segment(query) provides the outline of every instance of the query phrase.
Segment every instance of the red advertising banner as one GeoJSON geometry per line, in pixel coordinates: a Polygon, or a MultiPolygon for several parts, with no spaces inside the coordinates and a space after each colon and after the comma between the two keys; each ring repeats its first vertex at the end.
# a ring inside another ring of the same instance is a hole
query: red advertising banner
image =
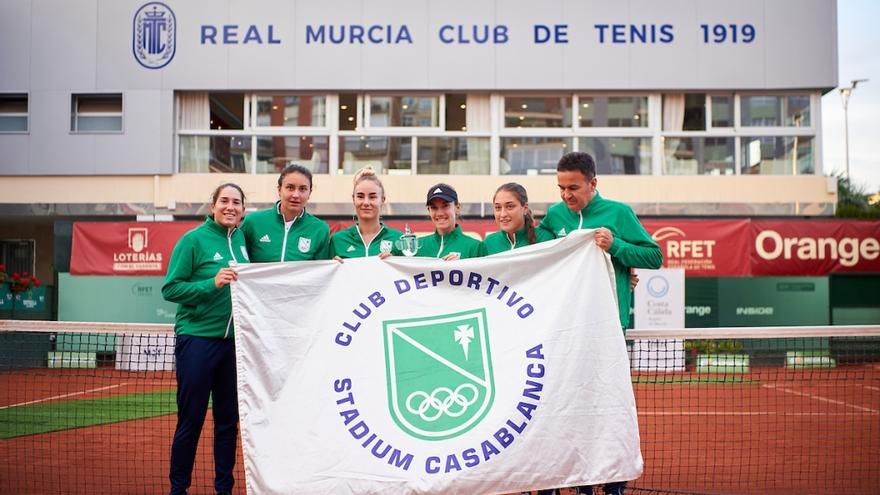
{"type": "Polygon", "coordinates": [[[823,275],[836,272],[880,272],[880,221],[834,221],[811,221],[753,220],[751,224],[751,275],[823,275]]]}
{"type": "Polygon", "coordinates": [[[74,222],[71,252],[70,273],[76,275],[143,275],[162,276],[166,274],[168,260],[177,241],[183,234],[199,225],[199,222],[74,222]]]}
{"type": "MultiPolygon", "coordinates": [[[[662,249],[665,267],[684,268],[688,277],[713,277],[775,275],[820,276],[835,272],[880,272],[880,222],[844,220],[761,220],[643,219],[642,223],[662,249]]],[[[178,239],[186,232],[197,226],[198,222],[78,222],[74,224],[70,271],[75,275],[164,275],[171,252],[178,239]]],[[[463,231],[479,238],[497,230],[495,221],[487,219],[465,220],[461,222],[463,231]]],[[[402,231],[407,223],[415,234],[422,235],[434,232],[430,220],[387,220],[389,226],[402,231]]],[[[335,232],[351,225],[351,221],[330,221],[331,231],[335,232]]]]}
{"type": "Polygon", "coordinates": [[[660,246],[663,253],[664,267],[685,269],[686,276],[694,277],[743,276],[750,274],[749,258],[750,240],[749,220],[680,220],[646,219],[641,222],[652,237],[660,246]]]}

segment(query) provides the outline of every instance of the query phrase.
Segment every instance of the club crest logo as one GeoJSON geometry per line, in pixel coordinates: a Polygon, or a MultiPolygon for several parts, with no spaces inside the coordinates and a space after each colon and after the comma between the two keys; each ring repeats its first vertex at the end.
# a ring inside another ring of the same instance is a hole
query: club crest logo
{"type": "Polygon", "coordinates": [[[174,12],[165,4],[158,2],[150,2],[143,5],[135,14],[133,20],[132,47],[134,56],[138,63],[147,69],[159,69],[169,64],[176,54],[176,18],[174,12]]]}
{"type": "Polygon", "coordinates": [[[390,253],[392,250],[392,241],[388,240],[381,240],[380,243],[379,249],[381,253],[390,253]]]}
{"type": "Polygon", "coordinates": [[[311,245],[311,239],[309,238],[303,237],[299,237],[298,244],[298,248],[301,253],[308,253],[311,245]]]}
{"type": "Polygon", "coordinates": [[[390,413],[396,424],[409,435],[423,440],[441,440],[459,436],[477,425],[487,414],[493,402],[495,391],[485,309],[428,317],[383,321],[388,401],[390,413]]]}

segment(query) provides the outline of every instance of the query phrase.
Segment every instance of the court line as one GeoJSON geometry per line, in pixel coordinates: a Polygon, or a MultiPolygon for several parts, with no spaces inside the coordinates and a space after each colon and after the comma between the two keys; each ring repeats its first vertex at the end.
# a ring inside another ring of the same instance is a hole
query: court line
{"type": "Polygon", "coordinates": [[[831,399],[824,397],[807,393],[800,392],[786,388],[768,384],[762,384],[762,387],[780,391],[786,393],[809,398],[819,401],[840,405],[862,411],[874,413],[880,413],[880,410],[869,408],[847,403],[847,402],[831,399]]]}
{"type": "Polygon", "coordinates": [[[108,390],[128,385],[128,383],[121,383],[119,384],[96,388],[82,391],[59,395],[41,399],[3,406],[0,406],[0,410],[46,402],[90,393],[108,390]]]}

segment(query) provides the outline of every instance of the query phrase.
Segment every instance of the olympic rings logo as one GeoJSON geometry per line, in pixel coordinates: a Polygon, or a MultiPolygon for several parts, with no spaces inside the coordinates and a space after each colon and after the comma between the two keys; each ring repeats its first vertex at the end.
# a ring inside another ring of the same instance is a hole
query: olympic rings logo
{"type": "Polygon", "coordinates": [[[410,394],[406,401],[407,410],[411,413],[417,415],[425,421],[432,422],[446,415],[453,418],[460,416],[466,412],[468,408],[476,402],[479,394],[477,387],[469,383],[465,383],[458,386],[455,390],[445,387],[437,387],[430,395],[423,391],[417,391],[410,394]],[[415,400],[417,404],[413,405],[415,400]]]}

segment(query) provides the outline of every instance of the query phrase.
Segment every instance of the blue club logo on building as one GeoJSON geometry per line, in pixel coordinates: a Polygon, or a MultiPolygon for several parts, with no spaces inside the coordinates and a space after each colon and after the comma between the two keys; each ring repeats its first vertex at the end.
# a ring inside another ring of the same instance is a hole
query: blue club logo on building
{"type": "Polygon", "coordinates": [[[134,56],[138,63],[147,69],[159,69],[169,64],[174,57],[176,50],[176,18],[173,11],[165,4],[158,2],[150,2],[143,5],[135,14],[133,20],[132,48],[134,56]]]}

